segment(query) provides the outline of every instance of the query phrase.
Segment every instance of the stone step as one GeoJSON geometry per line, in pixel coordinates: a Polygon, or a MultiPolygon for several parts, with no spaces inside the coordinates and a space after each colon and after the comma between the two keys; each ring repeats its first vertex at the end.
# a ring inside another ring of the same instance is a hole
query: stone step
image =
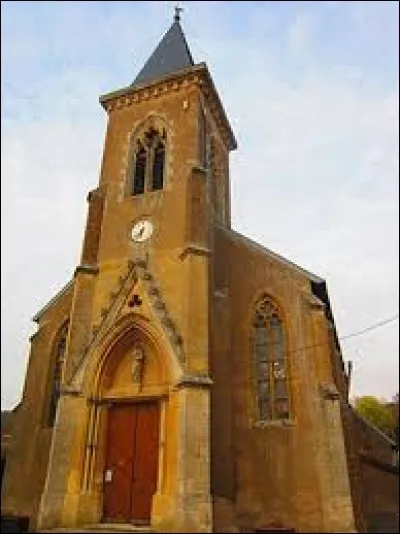
{"type": "Polygon", "coordinates": [[[66,533],[70,532],[75,534],[96,533],[116,533],[120,534],[127,533],[131,534],[142,533],[152,534],[156,532],[155,530],[147,526],[138,526],[130,524],[112,524],[103,523],[96,525],[89,525],[69,528],[63,527],[37,531],[43,533],[66,533]]]}

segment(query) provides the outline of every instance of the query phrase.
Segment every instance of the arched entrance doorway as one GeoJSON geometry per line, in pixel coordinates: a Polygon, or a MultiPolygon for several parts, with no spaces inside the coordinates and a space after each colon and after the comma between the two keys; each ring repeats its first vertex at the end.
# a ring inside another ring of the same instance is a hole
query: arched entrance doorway
{"type": "Polygon", "coordinates": [[[153,496],[160,491],[163,467],[163,433],[165,413],[168,399],[169,377],[166,361],[154,340],[137,325],[133,325],[120,335],[99,363],[98,370],[96,393],[94,397],[91,432],[96,448],[91,461],[93,468],[89,477],[94,484],[96,480],[102,479],[102,504],[101,518],[103,522],[110,523],[120,522],[141,525],[151,523],[153,496]]]}

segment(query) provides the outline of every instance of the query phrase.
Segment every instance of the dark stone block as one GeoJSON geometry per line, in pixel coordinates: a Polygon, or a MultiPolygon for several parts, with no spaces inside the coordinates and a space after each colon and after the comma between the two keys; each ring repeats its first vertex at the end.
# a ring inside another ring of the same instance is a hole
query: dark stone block
{"type": "Polygon", "coordinates": [[[1,533],[20,533],[29,532],[29,518],[25,517],[5,516],[1,516],[1,533]]]}

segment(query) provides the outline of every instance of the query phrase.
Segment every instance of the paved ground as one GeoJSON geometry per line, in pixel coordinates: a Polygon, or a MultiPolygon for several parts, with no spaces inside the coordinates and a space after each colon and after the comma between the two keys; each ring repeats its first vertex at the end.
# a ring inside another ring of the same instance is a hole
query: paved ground
{"type": "MultiPolygon", "coordinates": [[[[100,533],[105,534],[109,532],[118,533],[120,534],[125,533],[135,534],[138,533],[145,533],[150,534],[156,532],[149,527],[145,526],[135,526],[131,524],[110,524],[102,523],[98,525],[93,525],[83,526],[78,529],[80,530],[74,530],[74,533],[100,533]]],[[[68,532],[71,530],[67,528],[56,528],[54,529],[40,531],[38,532],[59,533],[68,532]]]]}
{"type": "MultiPolygon", "coordinates": [[[[108,532],[119,534],[152,534],[156,532],[149,527],[138,527],[130,524],[110,525],[103,523],[95,526],[91,525],[86,527],[81,527],[78,531],[77,529],[59,528],[39,531],[45,533],[66,533],[73,532],[77,534],[104,534],[108,532]]],[[[368,533],[382,533],[390,534],[395,533],[400,534],[399,521],[399,514],[380,514],[370,518],[368,533]]],[[[27,526],[23,522],[18,523],[15,519],[1,517],[1,534],[15,534],[27,532],[27,526]]]]}
{"type": "MultiPolygon", "coordinates": [[[[140,527],[129,524],[113,524],[111,525],[103,523],[95,526],[93,525],[83,526],[78,529],[72,528],[57,528],[46,530],[42,530],[37,532],[50,533],[63,533],[86,534],[104,534],[108,533],[125,534],[152,534],[156,532],[149,527],[140,527]]],[[[14,533],[14,534],[27,532],[27,525],[22,524],[15,520],[10,518],[1,518],[1,534],[5,533],[9,534],[14,533]]]]}

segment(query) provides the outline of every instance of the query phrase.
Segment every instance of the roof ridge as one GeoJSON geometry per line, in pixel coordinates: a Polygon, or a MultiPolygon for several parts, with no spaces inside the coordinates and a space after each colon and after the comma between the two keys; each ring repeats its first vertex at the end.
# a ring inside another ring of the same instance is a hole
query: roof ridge
{"type": "Polygon", "coordinates": [[[32,319],[32,321],[37,322],[38,322],[40,318],[62,295],[66,293],[69,288],[71,287],[74,282],[74,278],[72,278],[51,298],[47,301],[47,303],[42,306],[32,319]]]}
{"type": "Polygon", "coordinates": [[[216,226],[220,229],[224,230],[234,238],[236,237],[241,240],[246,244],[252,246],[265,254],[291,268],[293,268],[298,271],[304,275],[308,278],[317,283],[326,281],[318,275],[298,265],[292,261],[277,253],[271,250],[263,245],[239,232],[231,228],[227,228],[217,223],[216,222],[216,226]]]}

